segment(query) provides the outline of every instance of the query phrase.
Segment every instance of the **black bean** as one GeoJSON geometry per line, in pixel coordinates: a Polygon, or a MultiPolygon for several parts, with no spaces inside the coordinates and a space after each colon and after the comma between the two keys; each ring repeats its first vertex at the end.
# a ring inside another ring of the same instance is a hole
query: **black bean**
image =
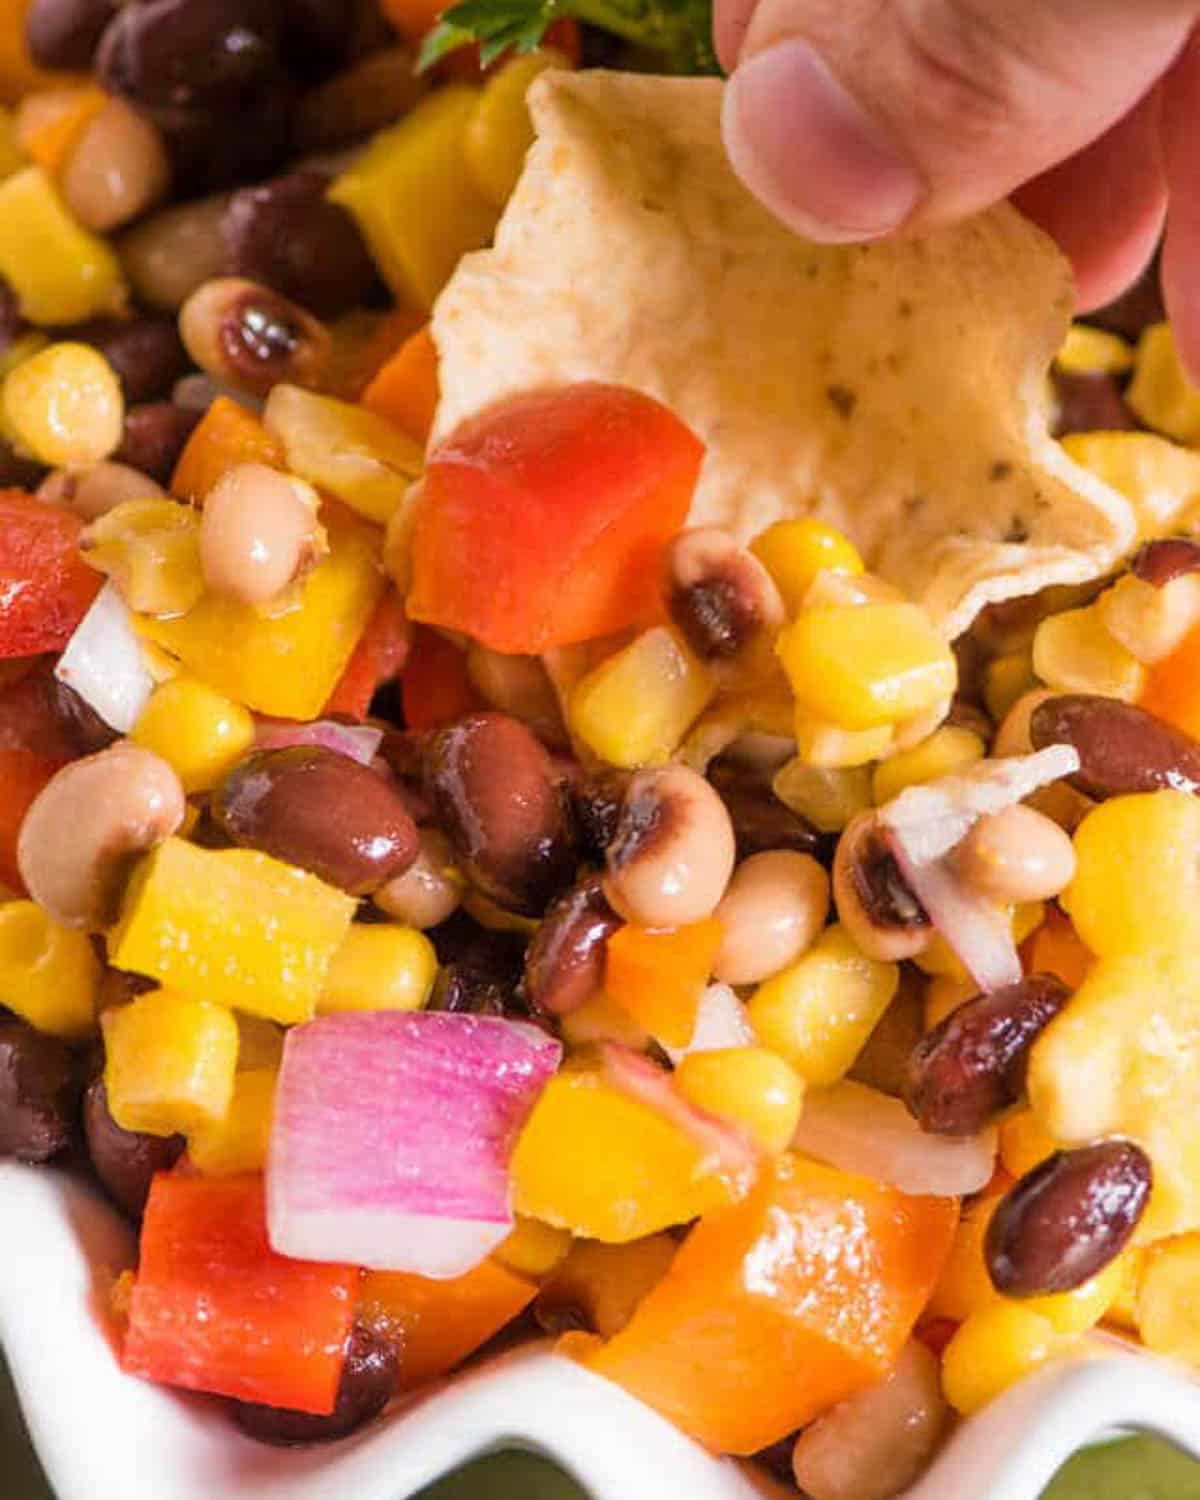
{"type": "Polygon", "coordinates": [[[438,955],[440,968],[428,1008],[452,1012],[501,1016],[526,1014],[519,992],[525,957],[525,944],[518,934],[483,928],[464,912],[459,911],[428,933],[438,955]]]}
{"type": "Polygon", "coordinates": [[[97,753],[115,743],[120,736],[74,689],[51,674],[48,680],[48,689],[52,696],[53,707],[58,721],[77,749],[76,753],[81,756],[97,753]]]}
{"type": "Polygon", "coordinates": [[[786,806],[775,794],[770,786],[753,776],[727,766],[712,767],[709,778],[724,802],[734,828],[738,859],[743,860],[755,854],[780,849],[817,855],[824,850],[827,842],[812,824],[786,806]]]}
{"type": "Polygon", "coordinates": [[[1058,412],[1053,427],[1054,436],[1061,438],[1073,433],[1097,431],[1132,430],[1139,425],[1125,402],[1119,387],[1111,376],[1102,374],[1086,375],[1068,374],[1057,370],[1052,373],[1058,412]]]}
{"type": "Polygon", "coordinates": [[[126,402],[132,406],[168,397],[174,385],[191,367],[178,332],[177,321],[172,317],[148,315],[132,319],[99,318],[66,331],[63,336],[89,344],[103,354],[121,381],[126,402]]]}
{"type": "Polygon", "coordinates": [[[1001,1201],[991,1219],[985,1238],[985,1261],[994,1287],[1009,1297],[1030,1297],[1067,1292],[1084,1284],[1108,1265],[1129,1241],[1149,1202],[1153,1172],[1147,1154],[1132,1141],[1114,1139],[1052,1155],[1025,1175],[1001,1201]]]}
{"type": "Polygon", "coordinates": [[[1054,975],[1038,974],[964,1002],[921,1040],[913,1051],[905,1076],[903,1096],[908,1109],[926,1132],[951,1136],[973,1135],[985,1127],[994,1116],[1023,1096],[1029,1051],[1036,1039],[1069,999],[1070,990],[1054,975]]]}
{"type": "Polygon", "coordinates": [[[186,1141],[180,1134],[166,1137],[124,1130],[113,1118],[109,1110],[105,1085],[102,1077],[95,1077],[87,1087],[83,1101],[83,1130],[88,1153],[97,1177],[107,1193],[131,1218],[141,1219],[154,1175],[171,1168],[185,1149],[186,1141]]]}
{"type": "Polygon", "coordinates": [[[0,1158],[8,1156],[30,1163],[44,1163],[66,1150],[75,1138],[79,1112],[80,1078],[76,1059],[68,1047],[57,1039],[38,1032],[24,1022],[0,1010],[0,1158]]]}
{"type": "Polygon", "coordinates": [[[185,409],[171,402],[164,401],[130,407],[126,413],[121,444],[114,456],[116,460],[139,470],[163,485],[168,484],[185,445],[203,415],[201,411],[185,409]]]}
{"type": "Polygon", "coordinates": [[[1142,545],[1129,562],[1129,569],[1135,576],[1157,588],[1161,588],[1178,578],[1200,571],[1200,543],[1185,537],[1168,537],[1149,541],[1142,545]]]}
{"type": "Polygon", "coordinates": [[[282,48],[284,61],[290,72],[310,82],[319,81],[337,70],[345,59],[355,21],[353,7],[344,0],[283,0],[282,48]]]}
{"type": "Polygon", "coordinates": [[[330,178],[321,172],[300,170],[234,194],[222,224],[229,273],[256,281],[324,318],[333,318],[367,301],[377,285],[377,274],[355,222],[346,210],[326,198],[330,178]]]}
{"type": "Polygon", "coordinates": [[[1169,788],[1200,794],[1200,744],[1182,731],[1136,706],[1103,696],[1078,694],[1054,697],[1038,705],[1030,719],[1030,736],[1035,750],[1060,743],[1072,746],[1080,755],[1081,769],[1068,779],[1080,791],[1096,800],[1169,788]]]}
{"type": "Polygon", "coordinates": [[[356,1325],[348,1341],[342,1375],[333,1412],[324,1416],[253,1403],[235,1401],[231,1404],[234,1420],[241,1429],[258,1441],[277,1446],[297,1446],[341,1440],[380,1414],[396,1390],[400,1367],[400,1352],[395,1341],[361,1323],[356,1325]]]}
{"type": "Polygon", "coordinates": [[[32,0],[25,14],[25,40],[32,59],[40,67],[54,70],[85,71],[91,68],[93,56],[103,33],[117,10],[116,0],[32,0]]]}
{"type": "Polygon", "coordinates": [[[258,181],[281,169],[289,156],[295,95],[290,82],[281,77],[267,82],[242,104],[226,112],[210,111],[198,115],[188,123],[163,133],[172,169],[172,183],[177,197],[199,197],[239,183],[258,181]]]}
{"type": "Polygon", "coordinates": [[[599,994],[603,986],[606,941],[622,924],[605,899],[600,878],[590,875],[552,904],[534,936],[527,951],[524,976],[524,994],[535,1009],[545,1014],[562,1015],[574,1010],[599,994]]]}

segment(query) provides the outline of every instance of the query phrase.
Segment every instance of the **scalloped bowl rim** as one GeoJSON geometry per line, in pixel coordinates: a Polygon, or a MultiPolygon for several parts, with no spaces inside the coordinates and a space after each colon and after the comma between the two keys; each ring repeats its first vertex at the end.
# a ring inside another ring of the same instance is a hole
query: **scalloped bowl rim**
{"type": "MultiPolygon", "coordinates": [[[[747,1500],[789,1492],[734,1462],[715,1458],[614,1385],[537,1345],[505,1354],[400,1404],[364,1433],[328,1448],[277,1450],[255,1444],[232,1428],[219,1402],[165,1390],[121,1373],[100,1310],[114,1275],[132,1261],[129,1229],[91,1189],[66,1174],[1,1163],[0,1179],[0,1338],[36,1449],[59,1500],[304,1500],[401,1500],[481,1453],[505,1447],[525,1447],[558,1462],[597,1500],[661,1500],[663,1494],[697,1500],[747,1500]]],[[[1117,1428],[1154,1431],[1200,1457],[1200,1388],[1179,1368],[1111,1341],[1094,1340],[1084,1357],[1054,1364],[1024,1381],[961,1426],[907,1500],[1034,1500],[1064,1460],[1080,1447],[1117,1428]]]]}

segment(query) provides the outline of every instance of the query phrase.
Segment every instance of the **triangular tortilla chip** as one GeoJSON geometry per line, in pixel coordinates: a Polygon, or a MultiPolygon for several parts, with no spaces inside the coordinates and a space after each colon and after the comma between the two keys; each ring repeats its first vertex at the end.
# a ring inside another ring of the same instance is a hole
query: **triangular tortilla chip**
{"type": "Polygon", "coordinates": [[[691,520],[724,525],[745,541],[781,517],[815,514],[850,533],[876,570],[923,601],[949,636],[961,632],[985,603],[1103,575],[1134,542],[1135,518],[1127,501],[1071,461],[1046,430],[1045,373],[1068,325],[1072,292],[1067,264],[1048,238],[1007,205],[920,240],[851,247],[820,247],[791,235],[748,194],[730,169],[720,141],[721,82],[595,72],[546,74],[528,96],[539,137],[497,233],[495,248],[465,257],[436,306],[433,322],[443,390],[434,439],[490,402],[520,390],[589,379],[635,386],[669,404],[709,445],[691,520]]]}

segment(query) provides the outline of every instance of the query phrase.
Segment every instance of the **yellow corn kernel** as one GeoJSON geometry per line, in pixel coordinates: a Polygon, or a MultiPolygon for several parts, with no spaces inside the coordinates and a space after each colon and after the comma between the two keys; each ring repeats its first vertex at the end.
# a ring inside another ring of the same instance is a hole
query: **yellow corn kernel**
{"type": "Polygon", "coordinates": [[[1063,445],[1070,457],[1125,496],[1133,506],[1141,537],[1158,536],[1174,527],[1179,517],[1200,499],[1200,455],[1153,433],[1120,431],[1071,434],[1063,439],[1063,445]]]}
{"type": "Polygon", "coordinates": [[[823,571],[852,576],[864,573],[864,563],[858,551],[844,534],[812,518],[777,522],[759,535],[751,544],[751,550],[767,569],[780,591],[789,615],[797,615],[817,574],[823,571]]]}
{"type": "Polygon", "coordinates": [[[943,1354],[943,1390],[949,1403],[962,1415],[971,1415],[1020,1379],[1029,1374],[1067,1347],[1070,1339],[1058,1333],[1048,1319],[1025,1310],[1021,1304],[997,1297],[995,1301],[971,1313],[954,1335],[943,1354]]]}
{"type": "Polygon", "coordinates": [[[1200,393],[1191,382],[1180,358],[1173,333],[1168,323],[1163,322],[1146,329],[1138,345],[1134,376],[1125,396],[1131,409],[1147,425],[1182,443],[1193,444],[1200,442],[1200,393]]]}
{"type": "Polygon", "coordinates": [[[184,615],[198,603],[205,589],[199,551],[200,517],[194,508],[163,497],[138,498],[119,504],[89,525],[81,535],[80,548],[90,565],[114,580],[126,604],[135,611],[162,616],[184,615]]]}
{"type": "Polygon", "coordinates": [[[870,604],[806,610],[778,637],[777,648],[802,713],[851,730],[875,729],[900,723],[952,694],[957,682],[956,662],[949,646],[919,607],[911,604],[870,604]]]}
{"type": "Polygon", "coordinates": [[[438,963],[432,943],[420,930],[398,924],[352,924],[331,962],[325,984],[317,1002],[317,1014],[330,1014],[347,1011],[418,1010],[426,1003],[437,975],[438,963]]]}
{"type": "Polygon", "coordinates": [[[208,999],[194,999],[164,989],[141,995],[125,1007],[106,1011],[102,1019],[106,1058],[105,1081],[109,1107],[114,1119],[124,1129],[158,1135],[186,1133],[220,1122],[228,1111],[233,1093],[239,1034],[231,1012],[208,999]]]}
{"type": "Polygon", "coordinates": [[[62,326],[124,311],[128,293],[119,261],[110,246],[103,239],[83,229],[71,216],[49,177],[40,168],[31,167],[10,176],[0,184],[0,273],[16,293],[23,316],[37,325],[62,326]]]}
{"type": "Polygon", "coordinates": [[[1200,1302],[1195,1295],[1200,1276],[1200,1234],[1192,1233],[1169,1240],[1147,1251],[1142,1266],[1136,1302],[1137,1325],[1142,1342],[1155,1352],[1183,1360],[1194,1367],[1200,1367],[1200,1302]]]}
{"type": "Polygon", "coordinates": [[[911,749],[898,752],[876,767],[873,779],[873,795],[876,805],[884,805],[907,787],[931,781],[972,764],[983,757],[985,748],[981,737],[969,730],[955,725],[944,725],[911,749]]]}
{"type": "Polygon", "coordinates": [[[993,721],[998,725],[1005,719],[1014,705],[1028,692],[1037,686],[1029,650],[1020,650],[998,657],[989,662],[984,672],[983,685],[984,704],[993,721]]]}
{"type": "Polygon", "coordinates": [[[1024,1109],[1001,1122],[999,1133],[999,1157],[1004,1168],[1015,1178],[1021,1178],[1060,1148],[1047,1133],[1038,1118],[1029,1109],[1024,1109]]]}
{"type": "Polygon", "coordinates": [[[212,1176],[228,1176],[261,1171],[265,1164],[272,1120],[278,1074],[275,1068],[237,1071],[228,1110],[222,1119],[199,1124],[188,1133],[188,1154],[193,1165],[202,1173],[212,1176]]]}
{"type": "MultiPolygon", "coordinates": [[[[935,932],[924,949],[914,957],[914,963],[928,975],[952,978],[961,981],[968,978],[967,971],[958,956],[940,933],[935,932]]],[[[1045,920],[1045,904],[1041,902],[1030,902],[1007,908],[1014,944],[1018,946],[1045,920]]]]}
{"type": "Polygon", "coordinates": [[[1133,702],[1141,695],[1145,684],[1145,669],[1106,629],[1102,615],[1094,605],[1049,616],[1038,625],[1033,644],[1033,666],[1037,677],[1056,691],[1094,694],[1133,702]]]}
{"type": "Polygon", "coordinates": [[[928,981],[924,998],[923,1021],[926,1032],[932,1030],[969,999],[978,993],[978,986],[965,973],[958,976],[945,974],[934,976],[928,981]]]}
{"type": "Polygon", "coordinates": [[[799,760],[815,768],[825,770],[853,769],[868,765],[886,755],[894,742],[894,729],[888,725],[870,729],[849,730],[823,720],[815,719],[799,707],[795,714],[793,729],[799,760]]]}
{"type": "Polygon", "coordinates": [[[649,1033],[639,1026],[623,1007],[603,992],[560,1019],[560,1029],[563,1040],[571,1048],[581,1048],[595,1043],[614,1042],[636,1052],[644,1051],[651,1041],[649,1033]]]}
{"type": "Polygon", "coordinates": [[[902,590],[871,573],[850,574],[824,568],[815,575],[801,606],[801,610],[848,607],[858,607],[868,604],[903,604],[909,602],[902,590]]]}
{"type": "Polygon", "coordinates": [[[193,675],[251,710],[280,717],[308,720],[320,715],[364,630],[382,589],[377,538],[365,525],[329,521],[330,554],[304,578],[297,592],[296,608],[269,619],[250,606],[210,593],[185,615],[173,620],[139,616],[141,633],[182,661],[193,675]]]}
{"type": "Polygon", "coordinates": [[[1054,363],[1065,374],[1082,376],[1123,374],[1133,367],[1135,355],[1132,346],[1118,335],[1083,323],[1073,323],[1054,363]]]}
{"type": "Polygon", "coordinates": [[[428,310],[464,254],[489,242],[499,213],[462,168],[464,141],[481,93],[477,88],[453,84],[431,93],[392,127],[378,134],[329,190],[328,197],[352,212],[381,274],[401,302],[428,310]]]}
{"type": "Polygon", "coordinates": [[[189,794],[210,790],[225,773],[251,750],[255,741],[254,719],[244,708],[196,679],[181,674],[155,688],[130,737],[168,762],[179,776],[185,791],[189,794]]]}
{"type": "Polygon", "coordinates": [[[87,934],[59,926],[32,901],[13,899],[0,905],[0,1001],[39,1031],[71,1040],[87,1037],[95,1030],[100,978],[100,967],[87,934]]]}
{"type": "Polygon", "coordinates": [[[281,1064],[286,1033],[284,1029],[276,1023],[263,1018],[239,1012],[235,1017],[239,1030],[238,1071],[245,1071],[267,1069],[277,1070],[281,1064]]]}
{"type": "Polygon", "coordinates": [[[567,718],[573,733],[593,752],[612,765],[629,769],[665,762],[714,695],[715,686],[709,673],[675,630],[663,625],[644,632],[581,679],[570,694],[567,718]]]}
{"type": "Polygon", "coordinates": [[[977,1311],[992,1304],[999,1297],[987,1272],[983,1250],[988,1225],[1002,1197],[1001,1193],[985,1192],[967,1204],[961,1216],[949,1254],[928,1307],[930,1316],[961,1322],[977,1311]]]}
{"type": "Polygon", "coordinates": [[[393,424],[358,405],[310,392],[293,385],[275,385],[264,408],[264,425],[282,442],[288,467],[293,474],[337,498],[371,522],[386,524],[403,502],[406,492],[423,469],[423,449],[393,424]]]}
{"type": "Polygon", "coordinates": [[[5,379],[2,391],[4,424],[17,446],[51,467],[86,465],[106,459],[117,449],[123,433],[124,405],[120,382],[104,356],[89,346],[71,341],[52,344],[21,363],[5,379]]]}
{"type": "Polygon", "coordinates": [[[1099,614],[1111,636],[1143,665],[1152,665],[1170,655],[1200,622],[1200,577],[1195,574],[1178,577],[1159,588],[1129,573],[1103,594],[1097,602],[1099,614]]]}
{"type": "Polygon", "coordinates": [[[1127,1275],[1126,1261],[1131,1251],[1115,1258],[1098,1273],[1082,1285],[1065,1293],[1022,1299],[1021,1307],[1046,1319],[1058,1334],[1078,1335],[1095,1326],[1106,1314],[1123,1289],[1127,1275]]]}
{"type": "Polygon", "coordinates": [[[806,1084],[815,1087],[831,1086],[846,1074],[899,987],[899,970],[897,964],[879,962],[863,955],[839,924],[827,929],[805,956],[758,987],[747,1006],[748,1017],[762,1045],[788,1061],[806,1084]]]}
{"type": "Polygon", "coordinates": [[[868,767],[819,768],[796,758],[787,762],[776,774],[772,784],[775,795],[794,812],[806,818],[822,833],[840,833],[855,815],[871,806],[871,773],[868,767]]]}
{"type": "Polygon", "coordinates": [[[761,1047],[748,1046],[693,1053],[683,1058],[674,1074],[678,1090],[699,1109],[742,1128],[756,1143],[773,1156],[788,1150],[800,1119],[804,1095],[804,1085],[790,1066],[779,1056],[761,1047]]]}
{"type": "Polygon", "coordinates": [[[487,80],[467,127],[464,140],[464,157],[468,172],[481,193],[498,208],[503,209],[514,190],[524,165],[526,155],[534,140],[534,132],[526,101],[527,90],[541,73],[551,67],[569,67],[568,59],[552,49],[537,49],[529,53],[513,56],[487,80]]]}
{"type": "Polygon", "coordinates": [[[120,920],[108,939],[113,965],[152,977],[183,994],[195,994],[287,1025],[312,1019],[333,958],[344,939],[357,905],[354,898],[329,886],[311,874],[252,850],[208,850],[174,838],[166,840],[141,862],[126,892],[120,920]]]}
{"type": "Polygon", "coordinates": [[[493,1257],[508,1270],[532,1280],[542,1280],[553,1274],[566,1258],[572,1247],[573,1239],[568,1231],[548,1225],[535,1219],[516,1216],[514,1227],[507,1238],[492,1252],[493,1257]]]}

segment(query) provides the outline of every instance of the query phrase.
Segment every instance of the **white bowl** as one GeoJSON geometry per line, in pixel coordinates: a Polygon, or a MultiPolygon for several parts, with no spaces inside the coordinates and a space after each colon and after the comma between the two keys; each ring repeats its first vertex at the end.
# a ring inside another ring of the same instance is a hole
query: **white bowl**
{"type": "MultiPolygon", "coordinates": [[[[515,1446],[533,1449],[560,1463],[598,1500],[748,1500],[785,1492],[742,1465],[715,1458],[608,1382],[539,1347],[504,1356],[400,1406],[362,1434],[332,1447],[289,1451],[261,1447],[238,1433],[217,1401],[184,1396],[121,1374],[101,1310],[113,1275],[132,1261],[132,1240],[119,1218],[86,1187],[63,1174],[0,1163],[0,1337],[36,1448],[60,1500],[376,1500],[401,1500],[484,1450],[515,1446]]],[[[1067,1456],[1115,1426],[1156,1431],[1200,1455],[1200,1388],[1171,1366],[1115,1347],[1043,1370],[966,1423],[905,1500],[1034,1500],[1067,1456]]]]}

